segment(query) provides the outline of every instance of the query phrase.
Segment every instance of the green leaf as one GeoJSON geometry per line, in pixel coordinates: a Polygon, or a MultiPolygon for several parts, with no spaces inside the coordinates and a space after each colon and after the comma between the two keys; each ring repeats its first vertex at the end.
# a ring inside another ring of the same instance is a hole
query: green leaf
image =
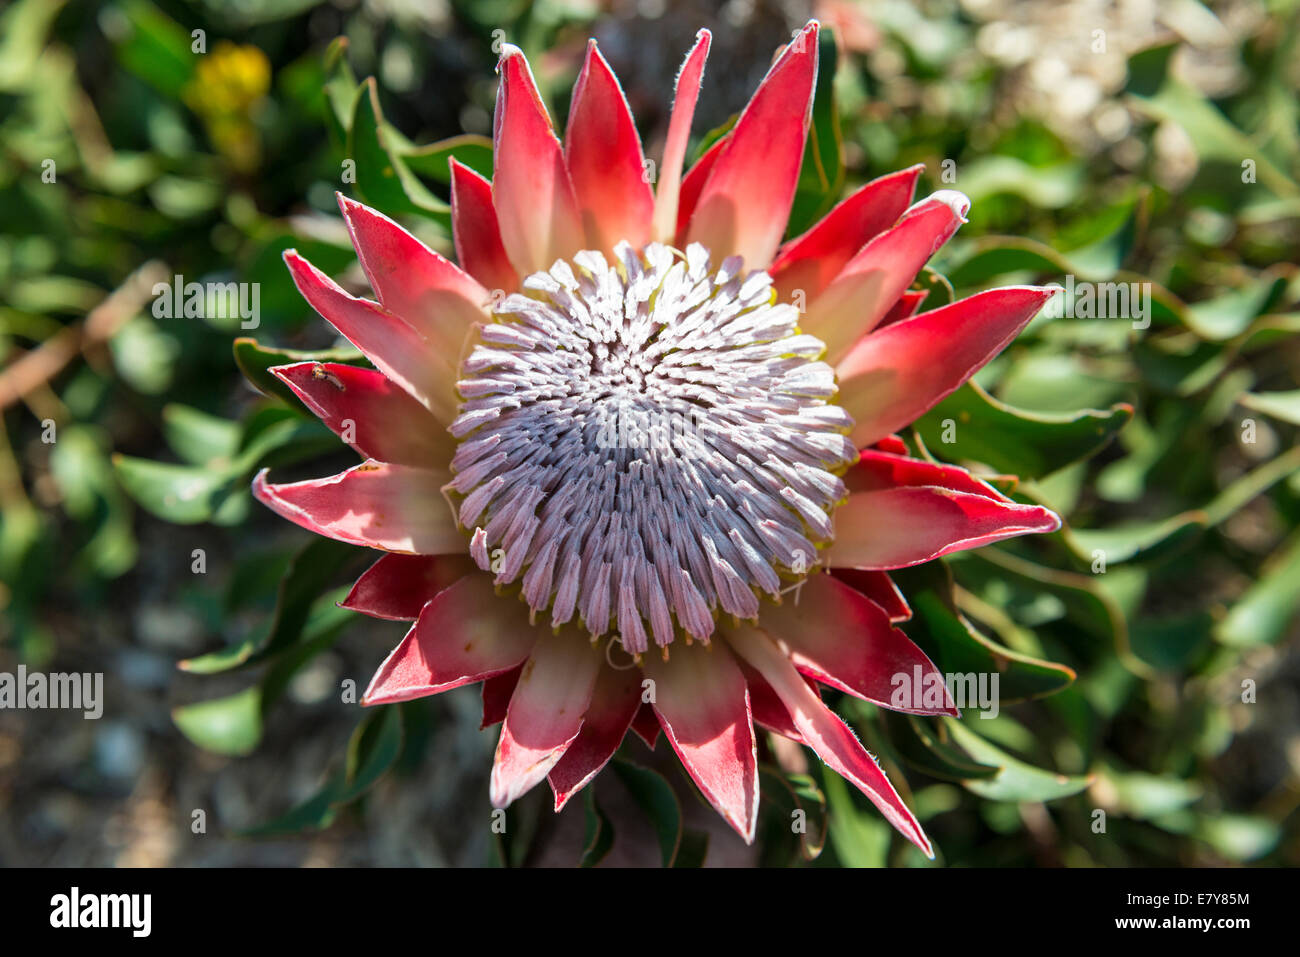
{"type": "Polygon", "coordinates": [[[245,837],[264,837],[321,830],[333,823],[339,809],[361,797],[375,782],[392,768],[401,753],[405,741],[400,707],[386,706],[367,712],[350,737],[345,767],[331,775],[316,794],[273,820],[238,833],[245,837]]]}
{"type": "Polygon", "coordinates": [[[729,134],[734,127],[739,118],[739,113],[733,115],[721,124],[705,133],[698,143],[695,153],[688,167],[698,161],[716,142],[729,134]]]}
{"type": "Polygon", "coordinates": [[[271,659],[271,664],[262,680],[264,712],[268,710],[286,690],[294,676],[306,663],[336,642],[344,629],[357,620],[356,613],[338,606],[351,588],[347,584],[321,595],[313,604],[301,639],[271,659]]]}
{"type": "Polygon", "coordinates": [[[123,379],[138,391],[153,395],[163,393],[171,385],[180,352],[180,344],[175,336],[163,331],[152,319],[144,315],[137,315],[126,323],[108,343],[115,367],[123,379]]]}
{"type": "Polygon", "coordinates": [[[1081,407],[1102,408],[1129,397],[1135,391],[1124,381],[1133,375],[1131,362],[1106,363],[1082,357],[1072,352],[1050,353],[1038,349],[1017,356],[997,383],[996,390],[999,400],[1020,409],[1049,414],[1072,414],[1081,407]]]}
{"type": "Polygon", "coordinates": [[[944,717],[943,722],[954,741],[979,762],[1000,767],[999,773],[991,778],[964,781],[963,785],[972,792],[988,800],[1018,802],[1043,802],[1071,796],[1080,792],[1090,785],[1093,777],[1063,775],[1037,768],[1011,756],[968,729],[962,721],[944,717]]]}
{"type": "Polygon", "coordinates": [[[1300,390],[1273,392],[1244,394],[1238,400],[1241,405],[1269,416],[1280,421],[1300,426],[1300,390]]]}
{"type": "Polygon", "coordinates": [[[1277,846],[1283,836],[1281,827],[1274,821],[1262,816],[1237,814],[1219,814],[1212,817],[1202,817],[1196,830],[1196,836],[1207,842],[1226,858],[1240,862],[1252,861],[1267,854],[1277,846]]]}
{"type": "Polygon", "coordinates": [[[589,784],[584,793],[584,813],[585,829],[583,851],[580,862],[580,868],[594,867],[602,861],[612,848],[614,839],[614,830],[607,816],[596,801],[593,787],[589,784]]]}
{"type": "Polygon", "coordinates": [[[172,710],[173,721],[186,738],[198,747],[214,753],[231,756],[242,756],[251,753],[260,741],[262,730],[261,687],[254,686],[232,695],[178,707],[172,710]]]}
{"type": "Polygon", "coordinates": [[[857,807],[845,781],[832,771],[823,774],[823,787],[829,807],[829,840],[837,858],[844,866],[858,868],[875,868],[885,866],[891,838],[890,828],[883,818],[857,807]]]}
{"type": "Polygon", "coordinates": [[[1002,194],[1014,194],[1041,208],[1056,209],[1066,206],[1077,198],[1084,182],[1082,163],[1065,162],[1046,167],[1031,165],[1016,157],[996,154],[979,159],[963,166],[960,179],[961,188],[978,210],[982,199],[1002,194]]]}
{"type": "Polygon", "coordinates": [[[218,459],[229,458],[237,451],[241,430],[239,423],[205,413],[197,409],[171,402],[162,409],[163,431],[168,444],[179,457],[192,465],[204,465],[218,459]]]}
{"type": "Polygon", "coordinates": [[[637,804],[650,820],[659,842],[663,867],[674,867],[683,841],[682,810],[677,796],[665,778],[655,771],[617,757],[610,763],[616,774],[628,789],[637,804]]]}
{"type": "Polygon", "coordinates": [[[1205,505],[1204,512],[1210,526],[1215,527],[1236,513],[1251,501],[1277,483],[1300,471],[1300,446],[1294,446],[1286,452],[1262,464],[1234,481],[1205,505]]]}
{"type": "Polygon", "coordinates": [[[250,337],[238,337],[233,344],[234,359],[243,374],[254,387],[267,396],[281,399],[294,408],[307,413],[306,407],[285,383],[268,371],[273,367],[301,362],[330,362],[361,365],[367,362],[359,351],[349,346],[326,350],[306,351],[283,349],[265,345],[250,337]]]}
{"type": "Polygon", "coordinates": [[[261,737],[266,716],[287,687],[294,674],[307,662],[336,641],[344,626],[356,619],[354,613],[336,606],[349,589],[346,585],[317,599],[312,605],[302,639],[278,654],[258,685],[232,696],[175,709],[172,717],[185,735],[198,746],[223,754],[246,754],[255,749],[261,737]],[[257,716],[249,713],[249,708],[257,708],[257,716]]]}
{"type": "Polygon", "coordinates": [[[693,829],[684,829],[678,851],[672,865],[673,868],[702,868],[706,860],[709,842],[709,833],[693,829]]]}
{"type": "Polygon", "coordinates": [[[1048,695],[1065,688],[1075,680],[1075,674],[1070,668],[1009,650],[983,636],[957,611],[952,595],[952,581],[947,566],[940,560],[911,568],[895,570],[890,574],[903,590],[913,611],[913,617],[904,627],[909,637],[926,652],[942,674],[987,674],[999,676],[998,699],[1001,704],[1048,695]]]}
{"type": "Polygon", "coordinates": [[[346,785],[335,803],[350,803],[365,794],[395,763],[401,752],[404,739],[401,707],[390,705],[370,710],[354,732],[348,747],[346,769],[346,785]]]}
{"type": "Polygon", "coordinates": [[[1201,337],[1216,342],[1225,341],[1244,333],[1253,321],[1281,301],[1286,291],[1287,281],[1284,276],[1267,274],[1241,289],[1231,290],[1208,300],[1188,306],[1183,313],[1185,323],[1201,337]]]}
{"type": "Polygon", "coordinates": [[[970,245],[971,251],[965,259],[948,271],[948,278],[956,288],[967,288],[986,285],[991,279],[1011,273],[1025,272],[1036,275],[1056,277],[1070,275],[1084,281],[1109,281],[1116,277],[1134,241],[1138,222],[1145,204],[1145,193],[1121,204],[1112,211],[1118,225],[1112,232],[1091,243],[1068,252],[1062,252],[1041,242],[1021,237],[992,236],[979,239],[970,245]]]}
{"type": "Polygon", "coordinates": [[[265,408],[255,413],[245,425],[244,439],[237,453],[226,461],[199,466],[171,464],[116,455],[113,460],[116,474],[124,489],[147,511],[178,524],[192,524],[209,521],[228,525],[242,520],[249,499],[247,486],[252,473],[257,467],[288,464],[336,447],[338,441],[317,419],[303,420],[287,409],[265,408]]]}
{"type": "Polygon", "coordinates": [[[1231,607],[1226,617],[1215,626],[1213,633],[1215,638],[1224,645],[1239,648],[1275,644],[1283,638],[1300,605],[1300,538],[1299,534],[1293,536],[1269,558],[1261,570],[1258,578],[1231,607]]]}
{"type": "Polygon", "coordinates": [[[542,801],[540,795],[535,792],[516,802],[504,811],[505,818],[502,830],[494,828],[499,812],[493,811],[493,829],[489,867],[518,868],[525,865],[539,826],[542,801]]]}
{"type": "Polygon", "coordinates": [[[1126,816],[1141,820],[1148,820],[1183,809],[1200,798],[1204,790],[1198,783],[1164,775],[1158,775],[1141,772],[1108,771],[1102,775],[1102,783],[1115,793],[1117,810],[1126,816]]]}
{"type": "Polygon", "coordinates": [[[1135,618],[1130,625],[1131,644],[1135,655],[1155,669],[1167,671],[1184,671],[1192,668],[1195,662],[1202,659],[1212,643],[1212,618],[1208,611],[1199,609],[1188,612],[1158,616],[1143,615],[1135,618]]]}
{"type": "Polygon", "coordinates": [[[307,304],[295,285],[283,259],[284,252],[292,248],[327,275],[336,275],[356,262],[356,254],[347,239],[347,231],[338,220],[323,229],[297,224],[296,230],[276,221],[266,221],[254,230],[252,257],[242,272],[248,281],[258,283],[261,290],[261,332],[267,335],[282,329],[296,330],[306,324],[319,328],[320,317],[307,304]]]}
{"type": "MultiPolygon", "coordinates": [[[[113,472],[107,452],[111,439],[98,428],[73,422],[62,427],[49,455],[50,474],[58,486],[64,511],[72,518],[93,530],[93,534],[76,557],[75,568],[78,573],[89,573],[111,579],[129,570],[136,561],[138,550],[132,528],[132,516],[129,500],[113,477],[113,472]]],[[[4,576],[9,587],[21,589],[23,584],[11,576],[4,576]]]]}
{"type": "Polygon", "coordinates": [[[1064,541],[1080,558],[1090,563],[1101,557],[1107,566],[1131,562],[1147,562],[1161,560],[1185,548],[1200,536],[1208,524],[1208,518],[1203,511],[1181,513],[1166,519],[1137,522],[1101,529],[1081,529],[1066,527],[1061,532],[1064,541]]]}
{"type": "Polygon", "coordinates": [[[408,169],[404,160],[388,147],[388,137],[378,99],[377,85],[372,77],[364,81],[362,94],[357,98],[348,137],[347,157],[356,162],[356,190],[367,203],[391,215],[415,213],[425,215],[433,213],[450,223],[450,207],[428,191],[408,169]]]}
{"type": "Polygon", "coordinates": [[[1176,77],[1170,69],[1172,44],[1163,44],[1136,55],[1130,59],[1130,80],[1127,91],[1135,108],[1155,120],[1171,122],[1184,129],[1202,162],[1212,161],[1221,164],[1236,175],[1222,178],[1222,184],[1233,183],[1239,189],[1245,183],[1239,175],[1246,160],[1253,160],[1259,184],[1265,186],[1278,196],[1289,197],[1300,195],[1300,186],[1277,165],[1254,139],[1241,131],[1211,102],[1197,90],[1176,77]]]}
{"type": "Polygon", "coordinates": [[[329,778],[324,786],[308,799],[281,815],[263,824],[237,832],[240,837],[269,837],[321,830],[331,825],[337,816],[338,808],[335,797],[346,785],[341,770],[329,778]]]}
{"type": "Polygon", "coordinates": [[[443,184],[450,184],[449,160],[453,158],[486,178],[491,178],[493,173],[493,146],[490,138],[476,134],[464,134],[400,152],[401,157],[412,171],[431,178],[443,184]]]}
{"type": "Polygon", "coordinates": [[[799,861],[812,861],[820,855],[825,845],[827,830],[826,798],[813,778],[805,774],[787,774],[780,769],[762,763],[759,767],[761,796],[760,807],[763,835],[759,841],[761,866],[788,866],[799,861]]]}
{"type": "Polygon", "coordinates": [[[1106,411],[1082,410],[1069,414],[1046,414],[1017,409],[998,401],[974,383],[970,382],[948,396],[913,424],[929,449],[950,461],[971,460],[985,463],[998,471],[1030,479],[1041,477],[1076,461],[1089,458],[1105,446],[1132,417],[1133,407],[1123,402],[1106,411]],[[945,428],[946,420],[952,420],[953,429],[945,428]],[[946,434],[955,441],[943,442],[946,434]]]}
{"type": "Polygon", "coordinates": [[[21,0],[8,6],[0,15],[0,90],[13,91],[24,86],[32,81],[38,59],[47,48],[47,38],[51,27],[64,5],[63,0],[21,0]]]}
{"type": "Polygon", "coordinates": [[[140,77],[169,99],[180,100],[183,89],[193,76],[197,58],[191,51],[192,39],[189,33],[146,0],[126,0],[119,6],[130,25],[123,40],[116,48],[118,59],[126,69],[140,77]]]}
{"type": "Polygon", "coordinates": [[[267,660],[297,642],[307,622],[311,607],[325,588],[357,555],[356,547],[322,537],[313,537],[292,561],[279,587],[275,616],[266,637],[252,636],[227,649],[180,661],[179,667],[188,672],[199,674],[211,674],[254,665],[267,660]]]}
{"type": "Polygon", "coordinates": [[[1001,768],[996,765],[987,765],[972,761],[946,740],[942,724],[935,725],[919,716],[884,710],[885,725],[891,741],[904,762],[920,771],[942,780],[960,782],[970,779],[986,778],[996,775],[1001,768]]]}
{"type": "Polygon", "coordinates": [[[330,108],[329,114],[331,133],[340,149],[347,143],[347,132],[356,107],[356,99],[361,95],[361,88],[347,59],[348,41],[345,36],[338,36],[330,43],[325,53],[323,66],[326,77],[324,92],[330,108]]]}
{"type": "Polygon", "coordinates": [[[1065,617],[1087,635],[1106,641],[1131,668],[1134,663],[1128,647],[1127,620],[1118,603],[1102,586],[1097,576],[1081,574],[1042,566],[1011,553],[1003,548],[993,546],[968,552],[954,566],[954,574],[962,585],[990,587],[995,582],[1003,586],[1010,585],[1014,594],[1035,600],[1046,594],[1058,600],[1063,608],[1065,617]]]}
{"type": "Polygon", "coordinates": [[[221,506],[233,496],[228,474],[196,466],[171,464],[119,455],[114,455],[113,462],[118,479],[134,500],[151,513],[176,524],[193,524],[208,521],[221,506]]]}

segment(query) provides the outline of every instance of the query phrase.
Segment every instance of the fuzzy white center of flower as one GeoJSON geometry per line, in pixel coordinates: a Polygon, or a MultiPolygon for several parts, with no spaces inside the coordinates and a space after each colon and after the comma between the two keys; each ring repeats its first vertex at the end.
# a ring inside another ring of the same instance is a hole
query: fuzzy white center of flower
{"type": "Polygon", "coordinates": [[[771,277],[761,270],[742,275],[739,257],[729,258],[713,273],[706,249],[694,243],[684,253],[655,243],[638,253],[623,242],[612,265],[600,252],[584,251],[524,280],[525,291],[502,299],[461,368],[462,408],[450,431],[460,441],[447,490],[458,503],[460,522],[471,531],[470,555],[502,585],[522,579],[522,596],[534,613],[549,608],[556,627],[578,615],[593,638],[614,629],[632,654],[672,642],[677,624],[689,635],[708,640],[719,610],[747,620],[758,616],[760,591],[776,597],[785,578],[801,578],[816,562],[817,545],[831,538],[830,512],[847,492],[837,473],[857,457],[848,435],[853,420],[831,400],[837,388],[820,339],[797,333],[798,311],[775,301],[771,277]]]}

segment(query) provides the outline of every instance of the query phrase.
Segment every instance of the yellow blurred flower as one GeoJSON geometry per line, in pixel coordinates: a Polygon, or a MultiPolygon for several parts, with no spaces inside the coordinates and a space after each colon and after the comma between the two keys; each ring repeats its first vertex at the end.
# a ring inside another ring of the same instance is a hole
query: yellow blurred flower
{"type": "Polygon", "coordinates": [[[247,171],[256,167],[260,159],[260,143],[252,118],[253,110],[270,89],[271,69],[268,58],[257,46],[221,41],[199,61],[194,75],[184,91],[184,100],[204,121],[214,145],[238,170],[247,171]]]}

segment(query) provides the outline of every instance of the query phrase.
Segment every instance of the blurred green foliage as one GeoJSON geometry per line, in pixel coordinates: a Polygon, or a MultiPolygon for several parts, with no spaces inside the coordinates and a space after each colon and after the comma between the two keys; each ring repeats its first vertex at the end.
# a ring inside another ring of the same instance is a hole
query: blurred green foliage
{"type": "MultiPolygon", "coordinates": [[[[792,229],[805,228],[849,185],[919,162],[931,189],[958,188],[973,198],[971,220],[918,281],[930,307],[999,283],[1076,281],[1150,284],[1149,328],[1122,318],[1038,318],[1006,353],[902,436],[914,454],[980,467],[1015,497],[1050,505],[1067,520],[1060,533],[1004,543],[897,575],[915,613],[905,628],[944,671],[998,671],[1007,708],[992,720],[915,719],[844,698],[836,702],[925,822],[944,864],[1189,864],[1300,861],[1300,704],[1295,617],[1300,598],[1300,347],[1300,131],[1294,94],[1300,37],[1294,5],[1278,2],[1231,49],[1249,81],[1210,99],[1177,66],[1191,45],[1170,35],[1130,52],[1124,85],[1107,96],[1131,128],[1114,142],[1067,135],[1047,117],[1011,107],[1026,74],[980,52],[980,25],[951,3],[838,5],[838,52],[827,30],[821,80],[792,229]]],[[[361,362],[297,297],[279,255],[293,245],[328,273],[358,275],[332,195],[339,188],[398,218],[432,246],[448,253],[447,157],[490,173],[493,44],[506,36],[533,56],[545,94],[561,117],[584,37],[596,29],[619,71],[619,38],[653,62],[655,24],[559,0],[453,3],[421,12],[380,4],[112,1],[95,5],[19,0],[0,13],[0,354],[6,437],[0,448],[0,573],[4,642],[29,664],[56,658],[61,628],[81,629],[111,608],[130,616],[130,592],[148,573],[136,537],[161,522],[223,527],[239,558],[173,599],[202,611],[215,650],[180,663],[189,673],[250,672],[243,691],[175,709],[175,727],[197,747],[235,756],[256,750],[292,675],[343,635],[354,617],[334,605],[358,556],[249,508],[248,479],[259,469],[338,457],[338,443],[264,370],[309,357],[361,362]],[[151,287],[174,278],[259,283],[260,324],[156,317],[151,287]]],[[[784,770],[765,749],[761,864],[928,865],[834,774],[784,770]],[[784,822],[804,810],[810,829],[793,836],[784,822]]],[[[419,702],[365,713],[342,762],[314,796],[254,833],[323,828],[385,773],[417,761],[431,712],[419,702]]],[[[684,777],[669,785],[633,741],[599,787],[625,787],[652,822],[665,866],[698,866],[708,839],[683,824],[684,777]]],[[[669,49],[658,75],[641,61],[628,85],[632,103],[667,101],[681,49],[669,49]]],[[[587,790],[582,864],[596,864],[616,841],[618,827],[587,790]]],[[[528,860],[531,805],[520,806],[495,855],[506,866],[528,860]]],[[[746,52],[761,66],[801,12],[776,11],[768,47],[746,52]]],[[[738,105],[724,75],[708,74],[723,100],[738,105]]],[[[191,547],[177,544],[165,561],[188,565],[191,547]]]]}

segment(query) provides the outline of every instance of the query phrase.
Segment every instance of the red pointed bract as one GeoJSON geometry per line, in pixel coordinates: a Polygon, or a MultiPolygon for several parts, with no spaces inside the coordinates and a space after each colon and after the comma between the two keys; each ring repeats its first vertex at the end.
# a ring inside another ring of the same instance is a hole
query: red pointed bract
{"type": "Polygon", "coordinates": [[[416,620],[426,603],[442,591],[474,571],[475,565],[465,554],[429,555],[412,555],[391,553],[384,555],[357,580],[340,606],[377,618],[392,620],[416,620]]]}
{"type": "Polygon", "coordinates": [[[708,647],[698,643],[690,646],[674,645],[669,663],[648,655],[642,667],[646,676],[654,681],[654,708],[666,736],[703,794],[748,844],[753,841],[757,819],[758,789],[755,741],[747,687],[743,674],[724,645],[717,641],[708,647]]]}
{"type": "MultiPolygon", "coordinates": [[[[937,676],[941,685],[942,677],[928,657],[903,632],[892,625],[886,612],[869,598],[828,574],[813,574],[803,584],[797,605],[790,600],[775,608],[765,608],[759,627],[784,647],[800,672],[828,685],[884,707],[897,707],[892,702],[900,674],[910,684],[917,673],[927,680],[937,676]]],[[[943,705],[937,709],[921,706],[896,708],[918,714],[958,714],[945,690],[943,705]]]]}
{"type": "Polygon", "coordinates": [[[804,740],[826,764],[861,790],[893,826],[928,856],[933,858],[933,848],[916,818],[903,802],[875,760],[866,751],[851,730],[806,685],[793,665],[772,641],[756,629],[743,626],[731,633],[728,640],[741,656],[766,679],[782,700],[804,740]]]}
{"type": "Polygon", "coordinates": [[[600,651],[571,634],[559,635],[546,633],[537,642],[521,673],[510,702],[497,746],[490,786],[492,804],[499,808],[507,806],[542,780],[562,757],[578,736],[590,704],[597,675],[603,663],[600,651]]]}
{"type": "Polygon", "coordinates": [[[583,223],[587,248],[597,249],[610,256],[616,243],[624,239],[638,249],[649,240],[654,210],[654,200],[640,138],[621,87],[593,41],[589,43],[585,63],[575,85],[565,138],[565,158],[583,223]]]}
{"type": "Polygon", "coordinates": [[[395,552],[430,555],[461,553],[465,540],[440,492],[448,474],[405,466],[368,461],[335,476],[284,484],[273,484],[266,481],[267,469],[256,475],[252,488],[255,497],[282,516],[302,527],[335,540],[395,552]]]}
{"type": "Polygon", "coordinates": [[[620,745],[641,705],[641,675],[638,669],[617,670],[609,667],[602,667],[596,681],[595,688],[580,732],[548,775],[555,797],[555,811],[559,810],[606,765],[620,745]]]}
{"type": "Polygon", "coordinates": [[[479,573],[467,576],[441,592],[424,606],[416,623],[375,673],[361,703],[368,706],[409,700],[474,683],[515,668],[527,659],[540,635],[538,630],[527,625],[527,617],[517,605],[498,600],[488,576],[479,573]]]}
{"type": "Polygon", "coordinates": [[[524,55],[516,46],[505,44],[498,70],[501,75],[494,122],[494,174],[492,182],[493,198],[503,244],[513,267],[522,277],[549,267],[556,259],[570,257],[584,245],[581,218],[559,140],[554,131],[524,55]]]}
{"type": "Polygon", "coordinates": [[[505,295],[519,288],[519,277],[505,250],[493,200],[491,182],[453,157],[450,161],[452,221],[454,243],[458,262],[491,294],[498,290],[505,295]]]}
{"type": "Polygon", "coordinates": [[[283,381],[323,423],[363,456],[385,462],[429,468],[445,468],[454,452],[455,444],[443,425],[431,416],[426,408],[377,370],[338,363],[303,362],[291,365],[272,367],[269,371],[283,381]]]}
{"type": "Polygon", "coordinates": [[[739,117],[702,190],[687,229],[687,242],[701,242],[718,262],[731,255],[740,255],[747,269],[767,268],[786,228],[799,175],[810,118],[817,71],[819,24],[812,20],[785,48],[739,117]]]}

